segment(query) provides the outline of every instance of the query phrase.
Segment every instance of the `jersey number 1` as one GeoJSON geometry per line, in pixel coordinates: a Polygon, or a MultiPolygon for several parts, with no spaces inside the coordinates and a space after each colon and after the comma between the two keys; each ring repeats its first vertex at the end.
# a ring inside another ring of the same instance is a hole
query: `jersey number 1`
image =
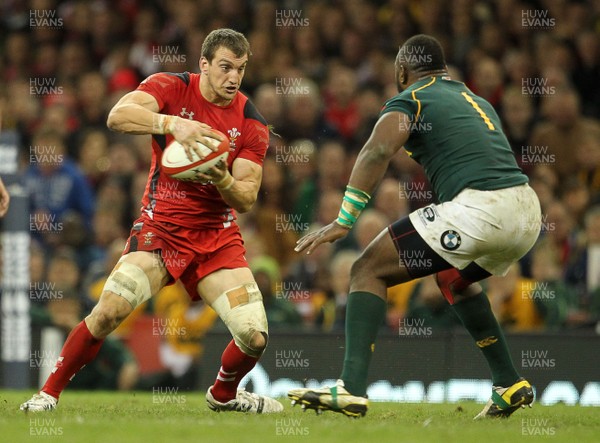
{"type": "Polygon", "coordinates": [[[490,130],[495,130],[495,128],[493,124],[489,118],[485,113],[473,99],[465,92],[461,92],[462,96],[466,99],[466,101],[470,103],[473,107],[479,114],[484,121],[487,126],[490,130]]]}

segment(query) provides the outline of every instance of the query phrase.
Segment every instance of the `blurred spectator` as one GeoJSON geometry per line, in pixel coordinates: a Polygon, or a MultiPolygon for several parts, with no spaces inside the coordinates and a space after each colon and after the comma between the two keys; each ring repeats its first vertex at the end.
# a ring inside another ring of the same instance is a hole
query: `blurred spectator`
{"type": "Polygon", "coordinates": [[[334,65],[330,69],[327,76],[327,80],[325,92],[325,111],[324,115],[327,122],[332,125],[343,138],[348,141],[353,140],[358,125],[359,117],[358,102],[356,98],[357,90],[357,80],[354,71],[343,66],[334,65]]]}
{"type": "MultiPolygon", "coordinates": [[[[329,243],[322,245],[309,255],[301,256],[295,254],[295,259],[291,264],[288,271],[284,276],[284,284],[300,287],[311,292],[320,291],[330,286],[330,265],[332,257],[333,245],[329,243]]],[[[312,313],[307,312],[303,312],[304,318],[312,318],[312,313]]],[[[313,225],[310,230],[316,229],[313,225]]]]}
{"type": "Polygon", "coordinates": [[[39,235],[44,235],[45,240],[61,232],[62,217],[69,211],[73,211],[79,214],[85,223],[86,229],[90,228],[94,207],[93,195],[89,184],[76,164],[67,156],[63,139],[58,133],[51,131],[37,132],[30,150],[29,160],[31,164],[25,173],[25,183],[30,196],[31,207],[30,226],[33,222],[33,233],[39,235]]]}
{"type": "Polygon", "coordinates": [[[337,253],[333,258],[330,265],[331,283],[329,287],[322,292],[315,293],[313,297],[313,303],[315,314],[315,324],[321,331],[343,331],[345,323],[345,314],[348,294],[350,287],[350,270],[359,255],[357,252],[344,250],[337,253]]]}
{"type": "Polygon", "coordinates": [[[554,200],[557,193],[558,183],[558,177],[556,171],[549,165],[540,164],[534,167],[530,174],[530,185],[535,191],[538,196],[543,214],[547,212],[547,209],[554,200]]]}
{"type": "Polygon", "coordinates": [[[108,112],[106,104],[107,86],[104,78],[100,72],[90,72],[81,76],[78,83],[77,94],[79,101],[79,116],[80,124],[85,127],[94,127],[100,129],[104,129],[108,112]]]}
{"type": "Polygon", "coordinates": [[[576,148],[575,156],[577,160],[579,172],[578,175],[579,180],[584,183],[590,192],[591,203],[600,203],[600,139],[591,134],[586,134],[580,145],[576,148]]]}
{"type": "Polygon", "coordinates": [[[387,325],[391,331],[396,332],[398,331],[399,323],[406,315],[409,307],[409,302],[413,296],[413,294],[417,289],[421,280],[419,278],[402,284],[396,285],[387,289],[387,306],[386,321],[387,325]]]}
{"type": "MultiPolygon", "coordinates": [[[[70,291],[79,293],[81,286],[81,273],[73,250],[62,248],[54,253],[54,255],[49,259],[47,269],[47,280],[52,286],[61,290],[70,291]]],[[[79,321],[72,325],[75,326],[79,321]]]]}
{"type": "MultiPolygon", "coordinates": [[[[277,87],[271,84],[263,83],[255,90],[254,97],[254,104],[265,119],[275,132],[279,131],[284,122],[283,103],[283,95],[278,93],[277,87]]],[[[271,142],[277,145],[280,141],[277,136],[271,135],[271,142]]]]}
{"type": "Polygon", "coordinates": [[[573,229],[576,230],[583,228],[585,211],[589,207],[590,201],[590,193],[587,186],[575,177],[572,177],[563,182],[561,192],[561,201],[565,206],[567,211],[573,219],[575,225],[573,229]]]}
{"type": "Polygon", "coordinates": [[[374,208],[383,213],[391,223],[409,214],[408,203],[407,199],[400,198],[400,185],[397,179],[390,178],[384,178],[380,184],[374,197],[374,208]]]}
{"type": "Polygon", "coordinates": [[[361,216],[356,223],[352,232],[356,241],[359,251],[363,251],[368,245],[378,235],[388,227],[392,220],[389,220],[385,214],[375,209],[366,209],[361,215],[361,216]]]}
{"type": "Polygon", "coordinates": [[[144,8],[139,11],[134,21],[132,40],[133,40],[129,54],[129,59],[131,66],[136,68],[145,78],[158,71],[159,65],[154,61],[153,52],[158,48],[159,28],[159,21],[156,12],[153,8],[144,8]]]}
{"type": "Polygon", "coordinates": [[[575,235],[573,230],[575,226],[575,221],[572,214],[568,212],[566,207],[561,201],[553,201],[546,209],[546,213],[542,215],[542,237],[546,238],[556,248],[561,265],[565,265],[569,260],[575,245],[575,235]]]}
{"type": "Polygon", "coordinates": [[[560,259],[560,252],[552,242],[545,239],[537,244],[532,252],[532,277],[535,282],[528,295],[534,302],[538,312],[542,318],[546,329],[555,330],[567,326],[577,326],[588,321],[589,316],[586,312],[579,310],[576,306],[575,292],[562,281],[562,269],[560,259]]]}
{"type": "Polygon", "coordinates": [[[262,295],[268,322],[270,329],[281,329],[298,328],[302,323],[302,318],[295,306],[295,302],[301,301],[299,297],[304,291],[296,291],[290,287],[286,286],[282,286],[278,262],[274,259],[268,256],[254,258],[250,266],[262,295]]]}
{"type": "Polygon", "coordinates": [[[491,57],[480,57],[475,63],[472,74],[468,83],[469,88],[476,94],[487,100],[494,108],[499,108],[501,98],[503,93],[502,88],[503,83],[502,68],[500,64],[491,57]]]}
{"type": "Polygon", "coordinates": [[[105,177],[108,171],[110,164],[108,156],[109,152],[108,138],[106,132],[100,129],[90,130],[83,135],[80,147],[78,159],[78,165],[90,184],[94,190],[97,190],[101,182],[105,177]]]}
{"type": "Polygon", "coordinates": [[[8,35],[4,43],[3,74],[2,78],[7,82],[26,77],[28,72],[30,59],[28,56],[29,40],[27,34],[19,32],[15,32],[8,35]]]}
{"type": "Polygon", "coordinates": [[[501,104],[503,124],[503,129],[508,139],[519,165],[523,168],[526,173],[530,172],[532,165],[523,161],[527,158],[523,155],[526,151],[525,148],[530,137],[534,121],[534,107],[530,96],[521,93],[521,90],[516,87],[512,87],[505,92],[502,98],[501,104]]]}
{"type": "Polygon", "coordinates": [[[546,153],[553,156],[552,166],[556,171],[560,179],[564,179],[577,173],[577,159],[573,154],[584,141],[587,134],[593,135],[596,139],[600,139],[600,124],[596,121],[586,118],[581,115],[579,96],[572,90],[557,90],[556,94],[545,97],[542,102],[542,111],[547,120],[536,125],[528,145],[540,147],[546,153]]]}
{"type": "Polygon", "coordinates": [[[573,74],[573,78],[574,84],[577,89],[582,100],[582,111],[584,115],[598,119],[600,118],[600,89],[597,79],[600,78],[600,40],[597,32],[588,29],[577,35],[575,39],[576,48],[579,61],[579,65],[573,74]]]}
{"type": "Polygon", "coordinates": [[[323,115],[323,104],[318,85],[311,80],[299,77],[287,77],[285,78],[279,78],[281,85],[278,86],[278,92],[285,95],[285,106],[284,106],[286,118],[284,127],[283,125],[279,132],[286,140],[292,140],[302,138],[307,138],[315,141],[319,143],[337,136],[337,132],[331,125],[327,123],[323,115]]]}
{"type": "Polygon", "coordinates": [[[524,331],[542,329],[543,325],[543,320],[536,307],[534,301],[534,293],[536,286],[533,280],[522,278],[519,263],[514,263],[505,276],[491,276],[484,283],[487,288],[487,294],[495,314],[499,322],[504,328],[514,331],[524,331]]]}
{"type": "Polygon", "coordinates": [[[584,218],[584,234],[581,243],[574,252],[571,260],[566,269],[565,281],[576,289],[579,305],[586,310],[594,306],[598,306],[598,300],[593,300],[600,295],[597,290],[600,288],[600,206],[594,206],[587,211],[584,218]]]}

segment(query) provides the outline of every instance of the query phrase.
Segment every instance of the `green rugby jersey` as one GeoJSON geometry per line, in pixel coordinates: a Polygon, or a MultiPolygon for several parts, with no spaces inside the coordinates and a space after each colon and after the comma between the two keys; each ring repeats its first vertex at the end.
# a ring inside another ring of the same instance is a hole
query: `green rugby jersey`
{"type": "Polygon", "coordinates": [[[445,76],[431,76],[418,81],[385,103],[380,115],[395,111],[405,113],[410,119],[410,136],[404,147],[408,154],[422,166],[440,202],[449,201],[464,189],[489,190],[501,189],[527,183],[529,179],[522,172],[518,166],[508,141],[502,130],[500,120],[494,109],[487,101],[471,92],[463,83],[451,80],[445,76]]]}

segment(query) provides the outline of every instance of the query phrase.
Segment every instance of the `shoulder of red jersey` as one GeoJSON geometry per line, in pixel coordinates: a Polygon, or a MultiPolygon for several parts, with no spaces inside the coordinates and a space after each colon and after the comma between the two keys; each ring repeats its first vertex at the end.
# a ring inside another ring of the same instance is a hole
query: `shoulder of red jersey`
{"type": "Polygon", "coordinates": [[[256,107],[249,98],[246,97],[246,101],[244,105],[243,112],[244,118],[250,120],[255,120],[259,122],[265,126],[267,126],[267,123],[264,117],[260,113],[256,107]]]}
{"type": "Polygon", "coordinates": [[[159,72],[151,75],[141,82],[137,89],[138,90],[148,93],[155,97],[159,105],[160,109],[162,109],[167,98],[177,91],[187,88],[190,83],[191,77],[189,72],[176,73],[166,72],[159,72]]]}
{"type": "Polygon", "coordinates": [[[183,83],[186,87],[190,82],[190,73],[186,71],[181,73],[163,72],[156,73],[149,76],[141,82],[141,86],[148,83],[153,83],[163,87],[179,86],[183,83]]]}

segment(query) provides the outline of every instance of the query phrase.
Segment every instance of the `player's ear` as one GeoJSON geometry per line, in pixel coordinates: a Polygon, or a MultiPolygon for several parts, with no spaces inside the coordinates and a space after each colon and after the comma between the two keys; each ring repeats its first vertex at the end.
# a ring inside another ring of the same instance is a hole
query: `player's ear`
{"type": "Polygon", "coordinates": [[[399,80],[401,84],[405,85],[408,81],[408,74],[406,69],[404,65],[401,65],[399,71],[399,80]]]}
{"type": "Polygon", "coordinates": [[[201,57],[199,61],[199,66],[200,70],[203,74],[207,74],[208,72],[208,65],[209,65],[208,61],[205,57],[201,57]]]}

